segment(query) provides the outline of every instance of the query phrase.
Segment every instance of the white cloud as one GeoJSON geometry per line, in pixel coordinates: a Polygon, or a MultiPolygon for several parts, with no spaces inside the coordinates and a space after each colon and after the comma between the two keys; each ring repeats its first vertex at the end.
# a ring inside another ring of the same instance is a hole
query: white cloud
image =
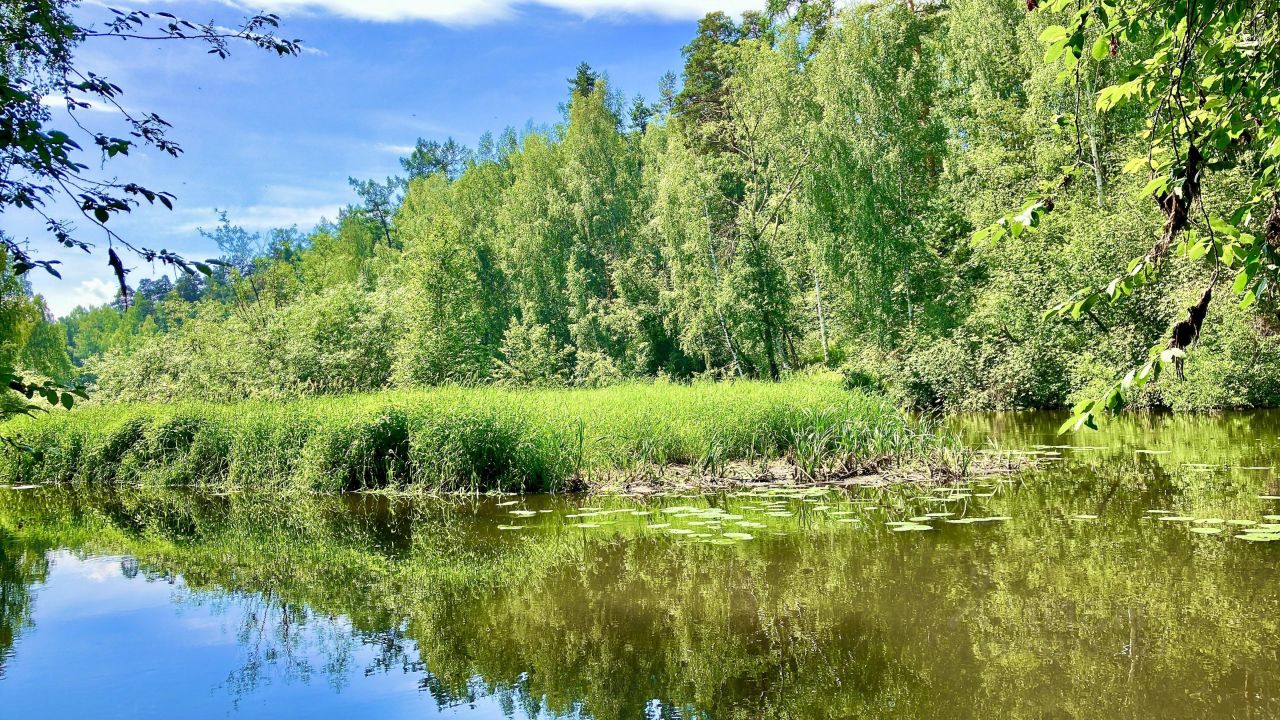
{"type": "MultiPolygon", "coordinates": [[[[251,232],[256,232],[296,225],[303,230],[309,230],[323,219],[336,220],[342,205],[334,203],[301,206],[289,205],[259,205],[225,208],[230,222],[251,232]]],[[[175,226],[173,230],[177,232],[194,232],[200,228],[211,230],[217,225],[215,208],[191,209],[191,215],[202,219],[175,226]]]]}
{"type": "Polygon", "coordinates": [[[63,315],[78,306],[91,307],[106,303],[115,298],[118,287],[115,283],[94,277],[83,281],[70,292],[65,295],[59,293],[55,296],[45,298],[56,315],[63,315]]]}
{"type": "Polygon", "coordinates": [[[512,17],[522,7],[538,6],[561,10],[585,17],[604,15],[648,16],[669,19],[696,19],[717,9],[735,15],[747,10],[757,10],[763,7],[763,0],[472,0],[468,3],[457,0],[252,0],[226,0],[231,4],[248,11],[264,10],[285,14],[292,12],[316,12],[375,22],[428,21],[457,26],[479,25],[512,17]]]}
{"type": "Polygon", "coordinates": [[[374,146],[377,151],[404,156],[410,155],[416,150],[416,146],[410,145],[382,144],[378,144],[374,146]]]}
{"type": "MultiPolygon", "coordinates": [[[[107,112],[112,112],[117,109],[101,102],[86,98],[73,97],[73,99],[79,103],[87,104],[87,107],[77,107],[76,111],[107,112]]],[[[66,99],[61,96],[45,96],[40,99],[40,104],[46,107],[66,109],[68,106],[66,99]]]]}

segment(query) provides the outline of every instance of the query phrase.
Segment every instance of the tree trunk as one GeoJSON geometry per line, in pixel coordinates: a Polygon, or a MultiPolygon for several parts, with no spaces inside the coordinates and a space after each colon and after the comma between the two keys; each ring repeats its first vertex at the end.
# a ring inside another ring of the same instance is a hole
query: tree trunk
{"type": "Polygon", "coordinates": [[[822,301],[822,290],[820,282],[820,273],[815,263],[814,275],[814,279],[816,306],[824,364],[830,364],[829,348],[822,301]]]}
{"type": "Polygon", "coordinates": [[[776,353],[774,336],[772,324],[766,314],[763,325],[763,340],[765,347],[769,371],[770,379],[774,381],[778,380],[780,375],[776,358],[776,353]]]}

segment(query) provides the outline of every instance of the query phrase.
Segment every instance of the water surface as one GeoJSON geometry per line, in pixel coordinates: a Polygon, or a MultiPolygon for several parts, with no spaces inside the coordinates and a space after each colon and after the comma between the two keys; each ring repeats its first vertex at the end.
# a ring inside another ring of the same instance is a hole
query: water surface
{"type": "Polygon", "coordinates": [[[1032,473],[982,478],[964,487],[836,492],[762,488],[750,492],[650,498],[514,497],[411,501],[372,496],[273,498],[154,489],[0,489],[0,706],[8,717],[127,717],[1052,718],[1263,718],[1280,716],[1280,541],[1280,502],[1276,474],[1280,413],[1252,413],[1209,418],[1137,417],[1085,436],[1057,437],[1055,415],[1023,414],[963,418],[956,425],[972,443],[1044,459],[1032,473]]]}

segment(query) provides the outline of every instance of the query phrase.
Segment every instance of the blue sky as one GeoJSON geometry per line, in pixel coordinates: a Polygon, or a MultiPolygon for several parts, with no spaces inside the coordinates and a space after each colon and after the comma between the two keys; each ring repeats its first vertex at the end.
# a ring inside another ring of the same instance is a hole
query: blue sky
{"type": "MultiPolygon", "coordinates": [[[[736,14],[763,4],[763,0],[474,0],[266,0],[244,7],[236,0],[120,4],[124,7],[167,11],[196,20],[229,21],[261,9],[282,14],[285,36],[301,38],[309,50],[297,58],[276,58],[244,46],[221,62],[194,45],[90,40],[77,53],[81,66],[103,74],[124,88],[126,108],[156,112],[174,125],[171,135],[186,151],[178,160],[149,150],[108,164],[107,173],[178,195],[175,211],[145,207],[113,223],[117,231],[138,244],[177,251],[200,260],[216,253],[196,230],[216,224],[215,208],[227,210],[233,222],[255,231],[296,224],[305,230],[354,200],[347,177],[384,177],[399,172],[398,160],[419,137],[442,140],[450,135],[471,146],[484,131],[556,122],[575,66],[584,60],[608,74],[614,86],[631,96],[638,92],[653,100],[662,73],[682,67],[680,49],[692,37],[698,17],[717,8],[736,14]]],[[[63,262],[61,282],[38,272],[31,275],[36,291],[44,295],[55,315],[110,299],[114,287],[103,257],[55,249],[35,219],[12,212],[0,217],[7,233],[33,239],[33,247],[63,262]]],[[[165,272],[134,259],[132,280],[165,272]]],[[[85,17],[102,17],[103,8],[87,1],[82,9],[85,17]]],[[[88,111],[83,118],[100,124],[112,116],[88,111]]],[[[85,228],[85,239],[100,240],[85,228]]]]}

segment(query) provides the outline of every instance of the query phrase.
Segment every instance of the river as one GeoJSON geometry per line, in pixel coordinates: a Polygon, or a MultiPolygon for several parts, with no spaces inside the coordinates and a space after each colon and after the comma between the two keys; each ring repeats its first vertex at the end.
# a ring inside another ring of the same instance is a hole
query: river
{"type": "Polygon", "coordinates": [[[553,496],[404,499],[373,495],[269,497],[176,489],[52,487],[0,490],[0,704],[5,718],[447,717],[464,718],[1272,718],[1280,710],[1280,412],[1202,416],[1136,415],[1083,435],[1056,436],[1060,415],[1037,413],[972,416],[950,421],[972,446],[998,450],[1012,462],[1035,459],[1032,470],[979,477],[959,487],[834,490],[769,487],[699,496],[615,497],[553,496]]]}

